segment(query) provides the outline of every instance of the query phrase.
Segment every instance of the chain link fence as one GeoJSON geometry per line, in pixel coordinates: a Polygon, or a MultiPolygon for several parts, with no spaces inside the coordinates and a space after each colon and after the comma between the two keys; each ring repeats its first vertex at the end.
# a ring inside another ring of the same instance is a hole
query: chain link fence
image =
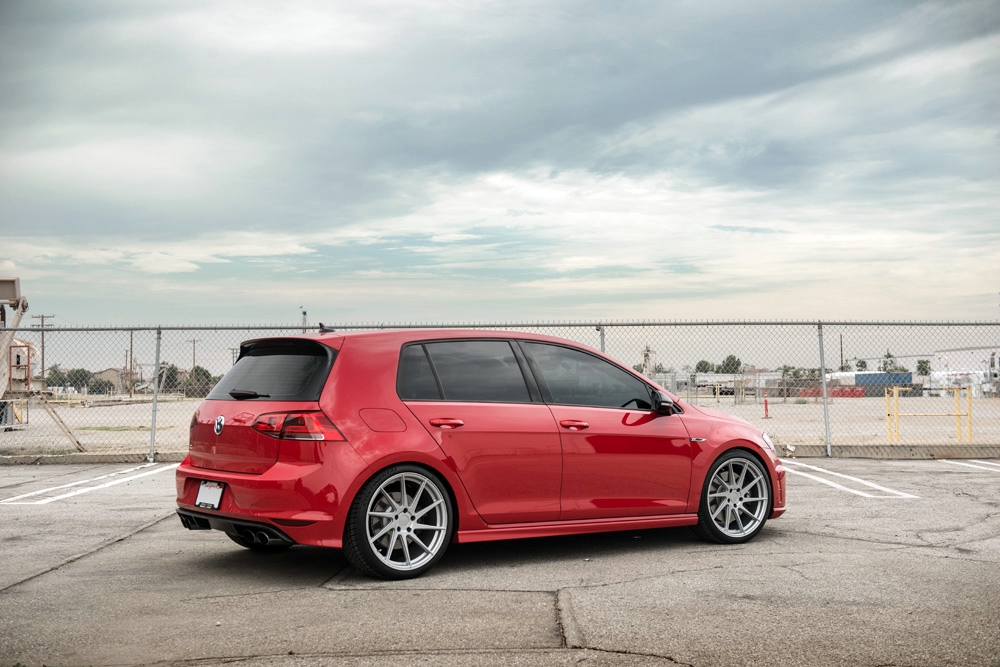
{"type": "MultiPolygon", "coordinates": [[[[593,322],[589,323],[357,324],[333,326],[338,331],[407,328],[474,328],[530,332],[562,337],[597,348],[648,376],[689,403],[738,415],[770,433],[783,455],[907,457],[1000,455],[1000,323],[806,322],[593,322]]],[[[44,455],[69,455],[119,461],[156,457],[176,461],[186,452],[189,421],[201,399],[233,364],[243,339],[303,333],[303,327],[149,327],[141,328],[30,328],[3,330],[0,342],[11,341],[0,364],[0,456],[21,460],[44,455]]]]}

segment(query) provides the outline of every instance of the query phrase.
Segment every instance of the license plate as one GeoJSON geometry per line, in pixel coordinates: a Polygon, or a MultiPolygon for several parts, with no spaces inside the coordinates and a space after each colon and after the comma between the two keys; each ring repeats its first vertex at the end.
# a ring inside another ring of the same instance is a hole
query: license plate
{"type": "Polygon", "coordinates": [[[222,494],[224,488],[224,484],[220,482],[201,480],[199,491],[196,500],[196,506],[203,508],[216,510],[219,509],[222,494]]]}

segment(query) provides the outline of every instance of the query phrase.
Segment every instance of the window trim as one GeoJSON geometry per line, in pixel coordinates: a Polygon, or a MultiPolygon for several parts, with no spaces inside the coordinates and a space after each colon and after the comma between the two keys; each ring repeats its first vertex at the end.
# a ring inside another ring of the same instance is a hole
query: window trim
{"type": "Polygon", "coordinates": [[[515,339],[524,354],[539,386],[542,390],[543,398],[546,404],[570,407],[582,407],[598,409],[608,409],[652,412],[651,392],[657,390],[639,375],[610,360],[579,348],[563,344],[553,342],[528,339],[515,339]],[[578,352],[597,360],[608,364],[622,371],[627,375],[633,378],[645,388],[647,393],[647,400],[650,404],[650,408],[626,408],[602,405],[588,405],[561,403],[555,401],[540,369],[528,348],[528,343],[557,347],[578,352]]]}
{"type": "Polygon", "coordinates": [[[461,337],[459,338],[443,338],[409,341],[401,345],[396,371],[396,395],[402,402],[428,402],[467,403],[501,405],[526,405],[545,402],[537,388],[534,377],[527,373],[522,361],[519,357],[515,339],[500,337],[495,338],[473,337],[461,337]],[[528,396],[528,401],[509,401],[459,400],[447,398],[435,364],[427,348],[429,344],[453,342],[499,342],[506,343],[515,359],[528,396]],[[403,398],[400,394],[399,389],[402,376],[400,372],[403,349],[417,345],[421,347],[429,364],[439,392],[439,398],[403,398]]]}

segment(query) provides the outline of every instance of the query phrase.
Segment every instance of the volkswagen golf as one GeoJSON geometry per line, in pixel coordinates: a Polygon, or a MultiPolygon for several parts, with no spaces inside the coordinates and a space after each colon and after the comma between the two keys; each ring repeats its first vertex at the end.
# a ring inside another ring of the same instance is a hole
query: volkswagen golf
{"type": "Polygon", "coordinates": [[[176,473],[178,514],[186,529],[223,531],[237,545],[260,552],[274,552],[299,544],[341,549],[350,564],[369,576],[397,579],[421,576],[441,559],[451,543],[682,526],[691,526],[702,539],[724,544],[746,543],[785,511],[785,472],[766,433],[735,416],[689,404],[604,354],[574,342],[548,336],[498,331],[413,330],[319,334],[249,340],[242,344],[238,360],[200,405],[191,420],[189,452],[176,473]]]}

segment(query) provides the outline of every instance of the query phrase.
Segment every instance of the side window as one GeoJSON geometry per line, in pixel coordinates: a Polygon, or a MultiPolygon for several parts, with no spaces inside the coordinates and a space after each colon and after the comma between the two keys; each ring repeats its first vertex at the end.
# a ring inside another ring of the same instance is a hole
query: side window
{"type": "Polygon", "coordinates": [[[623,407],[650,409],[650,397],[648,387],[635,377],[605,361],[579,350],[550,344],[527,342],[521,342],[522,347],[527,351],[548,388],[553,403],[559,404],[618,408],[623,407]]]}
{"type": "Polygon", "coordinates": [[[438,400],[442,398],[424,349],[423,345],[410,345],[402,349],[397,379],[397,393],[402,400],[438,400]]]}
{"type": "Polygon", "coordinates": [[[451,401],[529,403],[530,399],[526,383],[509,342],[490,340],[457,340],[429,343],[425,345],[442,386],[445,400],[451,401]]]}

